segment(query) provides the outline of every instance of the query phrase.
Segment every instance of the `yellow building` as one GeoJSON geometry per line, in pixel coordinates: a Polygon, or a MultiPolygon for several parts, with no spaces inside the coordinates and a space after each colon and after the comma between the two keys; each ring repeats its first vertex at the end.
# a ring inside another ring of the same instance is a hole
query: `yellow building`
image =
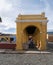
{"type": "MultiPolygon", "coordinates": [[[[47,23],[48,21],[46,16],[45,18],[45,13],[40,13],[42,14],[32,15],[19,15],[16,19],[16,50],[23,50],[23,46],[25,42],[27,45],[28,39],[28,37],[31,35],[35,44],[35,48],[36,46],[38,50],[45,50],[46,49],[46,45],[47,31],[47,23]]],[[[28,49],[29,49],[29,48],[28,47],[28,49]]]]}
{"type": "Polygon", "coordinates": [[[15,44],[15,41],[14,41],[16,38],[16,34],[4,34],[0,33],[0,42],[7,43],[5,42],[12,43],[11,41],[13,41],[15,44]]]}

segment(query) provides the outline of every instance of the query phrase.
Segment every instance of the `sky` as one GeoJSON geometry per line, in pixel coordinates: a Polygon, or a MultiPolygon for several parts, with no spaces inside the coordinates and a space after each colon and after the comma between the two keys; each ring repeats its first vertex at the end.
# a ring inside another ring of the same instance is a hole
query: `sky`
{"type": "Polygon", "coordinates": [[[48,20],[47,27],[47,31],[53,31],[53,0],[0,0],[0,16],[2,19],[2,23],[0,23],[0,32],[3,33],[11,33],[9,34],[14,33],[16,33],[16,21],[15,23],[16,18],[16,16],[17,18],[19,14],[39,14],[43,12],[45,12],[45,14],[49,21],[48,20]]]}

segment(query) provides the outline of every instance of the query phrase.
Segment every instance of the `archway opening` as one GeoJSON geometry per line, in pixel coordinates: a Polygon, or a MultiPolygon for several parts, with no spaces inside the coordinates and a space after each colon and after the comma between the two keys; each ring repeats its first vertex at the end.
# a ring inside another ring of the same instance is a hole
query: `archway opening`
{"type": "Polygon", "coordinates": [[[26,33],[30,35],[33,34],[34,34],[34,33],[36,29],[36,27],[34,26],[28,26],[26,29],[26,33]]]}
{"type": "Polygon", "coordinates": [[[32,26],[27,26],[24,31],[26,32],[24,32],[26,40],[27,43],[31,41],[29,41],[29,36],[32,36],[33,44],[32,43],[28,45],[28,48],[32,48],[32,49],[36,48],[37,50],[36,46],[39,45],[40,39],[40,32],[39,28],[36,27],[36,26],[30,25],[32,26]]]}

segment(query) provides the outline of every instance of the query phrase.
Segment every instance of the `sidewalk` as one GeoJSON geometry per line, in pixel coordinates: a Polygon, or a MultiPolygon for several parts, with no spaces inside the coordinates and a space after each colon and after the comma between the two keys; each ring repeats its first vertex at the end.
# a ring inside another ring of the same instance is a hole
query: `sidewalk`
{"type": "Polygon", "coordinates": [[[20,51],[12,50],[6,49],[8,50],[4,49],[0,49],[0,53],[4,53],[11,54],[20,54],[18,53],[25,54],[34,54],[39,53],[37,54],[44,53],[52,53],[48,51],[20,51]]]}

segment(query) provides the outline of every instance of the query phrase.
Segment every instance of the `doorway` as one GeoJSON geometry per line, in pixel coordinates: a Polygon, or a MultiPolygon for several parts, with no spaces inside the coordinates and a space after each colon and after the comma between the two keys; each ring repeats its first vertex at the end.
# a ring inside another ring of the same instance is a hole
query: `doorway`
{"type": "Polygon", "coordinates": [[[32,26],[27,26],[25,29],[25,34],[28,47],[28,49],[37,49],[36,45],[37,46],[38,45],[37,41],[40,41],[40,33],[39,29],[35,26],[31,25],[32,26]],[[29,36],[33,37],[32,38],[32,42],[30,39],[29,41],[29,36]]]}

